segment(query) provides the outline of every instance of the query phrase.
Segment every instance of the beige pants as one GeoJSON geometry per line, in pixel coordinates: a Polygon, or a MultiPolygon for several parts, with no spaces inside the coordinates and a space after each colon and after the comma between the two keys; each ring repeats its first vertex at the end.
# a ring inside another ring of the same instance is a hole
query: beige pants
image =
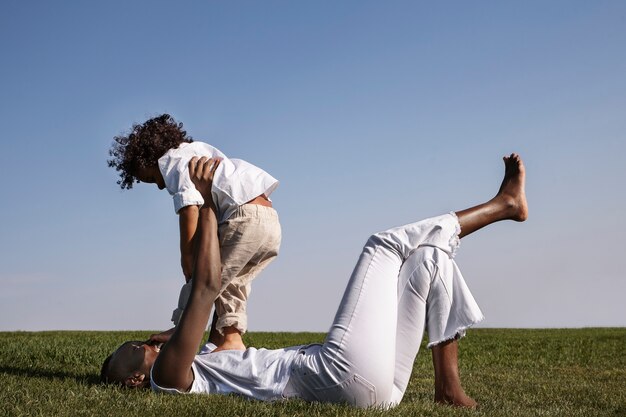
{"type": "MultiPolygon", "coordinates": [[[[243,334],[247,329],[247,321],[246,304],[251,291],[251,281],[278,255],[281,239],[281,229],[277,213],[273,208],[252,204],[247,204],[239,207],[227,221],[219,225],[219,234],[222,268],[222,285],[221,292],[215,302],[216,311],[219,317],[216,327],[221,334],[224,327],[234,326],[243,334]]],[[[173,311],[172,320],[176,326],[191,294],[191,280],[181,288],[177,309],[173,311]]]]}

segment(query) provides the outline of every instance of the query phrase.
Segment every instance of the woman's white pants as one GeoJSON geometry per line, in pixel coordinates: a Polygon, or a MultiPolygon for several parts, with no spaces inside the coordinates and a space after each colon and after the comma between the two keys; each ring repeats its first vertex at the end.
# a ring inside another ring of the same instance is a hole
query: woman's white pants
{"type": "Polygon", "coordinates": [[[483,319],[483,315],[470,292],[453,258],[459,243],[460,226],[455,215],[451,213],[395,228],[372,235],[366,243],[350,279],[331,328],[323,345],[313,345],[301,349],[292,366],[292,374],[284,393],[285,397],[295,396],[311,401],[344,402],[360,407],[375,406],[394,406],[400,402],[406,389],[425,328],[429,336],[429,347],[464,335],[465,329],[483,319]]]}

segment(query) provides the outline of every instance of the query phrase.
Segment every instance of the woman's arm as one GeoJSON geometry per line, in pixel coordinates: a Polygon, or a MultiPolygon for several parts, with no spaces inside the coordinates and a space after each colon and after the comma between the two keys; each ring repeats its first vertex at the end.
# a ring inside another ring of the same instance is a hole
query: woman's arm
{"type": "Polygon", "coordinates": [[[167,388],[176,388],[183,391],[187,391],[193,382],[192,363],[207,326],[213,303],[220,290],[221,282],[221,263],[217,227],[216,210],[211,197],[211,184],[214,172],[219,164],[219,160],[193,158],[189,164],[190,177],[203,196],[205,203],[199,211],[198,221],[196,263],[194,268],[192,289],[190,299],[178,325],[171,338],[161,350],[152,370],[152,376],[158,385],[167,388]]]}

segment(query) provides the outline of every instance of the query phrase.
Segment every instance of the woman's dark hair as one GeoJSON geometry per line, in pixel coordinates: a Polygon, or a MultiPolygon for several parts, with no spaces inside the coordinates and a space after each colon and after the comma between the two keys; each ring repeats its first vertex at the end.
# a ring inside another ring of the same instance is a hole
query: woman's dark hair
{"type": "Polygon", "coordinates": [[[102,366],[100,374],[100,382],[105,384],[110,382],[108,377],[109,371],[109,365],[111,361],[113,354],[110,354],[105,360],[102,366]]]}
{"type": "Polygon", "coordinates": [[[117,182],[123,189],[130,189],[137,180],[136,173],[138,168],[156,166],[158,160],[170,149],[178,147],[183,142],[193,142],[192,138],[183,129],[183,124],[178,122],[167,113],[147,120],[144,124],[134,124],[130,133],[126,136],[116,136],[109,152],[112,159],[107,160],[108,166],[113,167],[119,172],[120,178],[117,182]]]}

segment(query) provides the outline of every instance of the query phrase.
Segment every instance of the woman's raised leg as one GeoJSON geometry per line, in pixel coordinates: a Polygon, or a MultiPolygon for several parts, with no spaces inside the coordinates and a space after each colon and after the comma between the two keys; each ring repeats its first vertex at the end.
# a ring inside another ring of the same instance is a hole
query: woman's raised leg
{"type": "MultiPolygon", "coordinates": [[[[509,157],[504,157],[505,169],[504,179],[496,196],[487,202],[480,205],[456,212],[461,229],[459,236],[461,238],[497,221],[505,220],[524,221],[528,216],[528,208],[525,193],[525,168],[519,155],[512,153],[509,157]]],[[[466,395],[461,385],[458,367],[458,340],[450,340],[434,346],[432,350],[433,363],[435,372],[435,401],[442,403],[465,407],[476,407],[477,403],[466,395]]]]}

